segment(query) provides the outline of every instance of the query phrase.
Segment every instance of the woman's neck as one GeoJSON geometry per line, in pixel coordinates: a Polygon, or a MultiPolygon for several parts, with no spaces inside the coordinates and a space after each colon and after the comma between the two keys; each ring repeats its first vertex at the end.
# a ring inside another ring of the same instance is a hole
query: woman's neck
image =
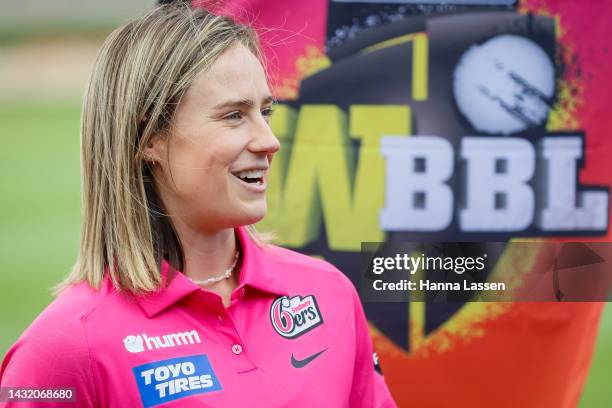
{"type": "Polygon", "coordinates": [[[201,281],[220,276],[231,266],[234,261],[237,248],[235,232],[233,228],[225,229],[213,232],[206,232],[199,230],[195,230],[184,224],[182,225],[175,225],[182,246],[184,258],[184,268],[182,272],[188,277],[195,281],[201,281]]]}
{"type": "MultiPolygon", "coordinates": [[[[236,253],[238,249],[237,240],[233,227],[212,233],[208,232],[196,231],[184,225],[175,225],[183,247],[184,261],[183,274],[194,281],[203,281],[221,276],[234,262],[236,253]]],[[[228,308],[231,304],[231,294],[238,285],[238,276],[242,259],[239,259],[229,278],[206,284],[199,285],[204,289],[215,293],[220,296],[224,306],[228,308]]]]}

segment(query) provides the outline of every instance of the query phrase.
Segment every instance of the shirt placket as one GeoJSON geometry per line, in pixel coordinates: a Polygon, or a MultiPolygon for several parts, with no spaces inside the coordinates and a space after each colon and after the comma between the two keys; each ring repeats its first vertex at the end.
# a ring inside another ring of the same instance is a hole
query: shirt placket
{"type": "MultiPolygon", "coordinates": [[[[257,368],[251,360],[247,346],[237,330],[234,320],[228,310],[223,305],[220,298],[217,296],[206,294],[206,299],[207,305],[216,316],[216,325],[216,332],[220,341],[224,360],[232,363],[235,368],[237,373],[245,373],[253,370],[257,368]]],[[[241,298],[244,294],[244,289],[238,290],[241,298]]],[[[237,304],[231,305],[234,309],[237,304]]]]}

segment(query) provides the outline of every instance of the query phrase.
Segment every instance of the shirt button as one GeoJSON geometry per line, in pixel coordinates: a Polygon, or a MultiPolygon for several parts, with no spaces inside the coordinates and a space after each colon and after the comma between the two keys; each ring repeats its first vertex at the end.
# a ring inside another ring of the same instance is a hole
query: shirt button
{"type": "Polygon", "coordinates": [[[242,346],[238,344],[236,344],[232,346],[232,352],[236,355],[237,355],[241,354],[242,350],[242,346]]]}
{"type": "Polygon", "coordinates": [[[217,317],[218,317],[219,322],[223,322],[224,319],[222,315],[218,315],[217,317]]]}

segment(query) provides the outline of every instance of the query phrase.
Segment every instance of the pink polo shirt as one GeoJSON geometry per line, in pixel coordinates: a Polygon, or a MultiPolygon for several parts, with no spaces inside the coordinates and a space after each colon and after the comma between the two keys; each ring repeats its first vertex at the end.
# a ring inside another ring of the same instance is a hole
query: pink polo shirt
{"type": "MultiPolygon", "coordinates": [[[[354,286],[346,277],[329,263],[278,247],[261,248],[252,242],[244,228],[236,228],[243,254],[240,283],[231,296],[232,304],[225,309],[219,296],[195,285],[179,272],[165,289],[145,297],[137,297],[115,290],[107,276],[99,292],[84,283],[67,288],[40,315],[9,350],[0,369],[0,384],[4,387],[75,387],[76,403],[13,402],[5,406],[177,407],[396,407],[382,378],[374,369],[372,347],[365,316],[354,286]]],[[[169,264],[163,263],[162,276],[167,277],[169,264]]]]}

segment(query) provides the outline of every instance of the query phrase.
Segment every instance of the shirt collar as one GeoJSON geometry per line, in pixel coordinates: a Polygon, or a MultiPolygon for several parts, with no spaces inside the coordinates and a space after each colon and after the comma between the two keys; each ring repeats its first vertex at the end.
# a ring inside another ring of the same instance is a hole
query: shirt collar
{"type": "Polygon", "coordinates": [[[274,250],[274,246],[263,244],[262,248],[250,238],[247,228],[242,226],[235,229],[242,251],[243,260],[240,273],[239,286],[248,286],[264,292],[276,295],[287,295],[287,290],[280,276],[275,263],[271,263],[268,258],[274,250]]]}
{"type": "MultiPolygon", "coordinates": [[[[245,286],[251,287],[266,293],[276,295],[287,295],[285,287],[271,269],[271,265],[265,261],[267,248],[262,248],[252,241],[245,227],[235,227],[235,233],[239,240],[242,254],[242,263],[240,271],[238,290],[245,286]]],[[[181,272],[173,270],[172,266],[164,259],[160,269],[162,280],[161,288],[154,292],[135,296],[137,301],[148,317],[152,317],[185,297],[195,292],[208,293],[192,282],[181,272]]]]}

